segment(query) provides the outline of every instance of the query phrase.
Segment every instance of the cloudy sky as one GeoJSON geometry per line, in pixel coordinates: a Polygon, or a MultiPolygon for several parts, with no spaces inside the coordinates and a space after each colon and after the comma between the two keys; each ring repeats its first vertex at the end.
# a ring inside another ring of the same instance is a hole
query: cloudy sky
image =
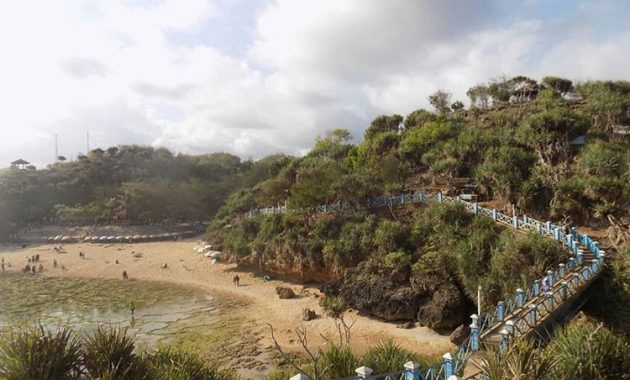
{"type": "Polygon", "coordinates": [[[577,79],[630,79],[630,1],[622,0],[563,1],[557,0],[435,0],[19,0],[0,3],[0,168],[20,157],[43,166],[54,159],[54,135],[58,134],[60,154],[70,157],[86,151],[86,131],[90,132],[92,148],[133,143],[167,147],[177,152],[196,153],[227,151],[251,159],[277,151],[301,155],[323,131],[334,128],[348,128],[357,139],[370,121],[379,114],[407,114],[416,108],[428,107],[427,96],[437,89],[447,89],[463,101],[468,87],[501,75],[527,75],[538,79],[547,74],[577,79]]]}

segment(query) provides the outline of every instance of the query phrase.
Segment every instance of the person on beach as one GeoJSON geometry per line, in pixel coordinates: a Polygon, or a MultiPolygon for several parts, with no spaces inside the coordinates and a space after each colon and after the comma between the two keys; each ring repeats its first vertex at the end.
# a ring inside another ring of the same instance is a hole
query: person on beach
{"type": "Polygon", "coordinates": [[[56,259],[54,259],[53,262],[53,267],[56,268],[57,268],[58,265],[56,259]]]}
{"type": "Polygon", "coordinates": [[[38,269],[38,270],[41,274],[44,270],[43,264],[39,264],[38,269]]]}
{"type": "Polygon", "coordinates": [[[129,276],[128,278],[128,275],[126,271],[123,271],[122,274],[122,276],[124,280],[128,280],[129,276]]]}
{"type": "Polygon", "coordinates": [[[235,275],[234,278],[234,280],[233,280],[235,284],[237,287],[240,286],[240,277],[237,275],[235,275]]]}

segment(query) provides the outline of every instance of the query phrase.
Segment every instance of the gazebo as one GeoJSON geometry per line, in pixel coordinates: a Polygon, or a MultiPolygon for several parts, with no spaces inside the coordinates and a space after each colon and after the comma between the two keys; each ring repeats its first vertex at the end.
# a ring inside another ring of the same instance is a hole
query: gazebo
{"type": "Polygon", "coordinates": [[[26,169],[28,165],[30,165],[31,164],[27,161],[22,159],[19,159],[10,163],[11,167],[11,168],[20,169],[26,169]]]}

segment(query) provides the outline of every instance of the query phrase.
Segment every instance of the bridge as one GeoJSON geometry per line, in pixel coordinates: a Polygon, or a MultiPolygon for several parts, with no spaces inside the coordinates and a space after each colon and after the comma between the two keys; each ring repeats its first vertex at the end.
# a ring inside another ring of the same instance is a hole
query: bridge
{"type": "MultiPolygon", "coordinates": [[[[401,370],[390,373],[373,375],[373,371],[366,367],[357,368],[355,376],[342,380],[444,380],[457,379],[459,375],[469,379],[481,379],[481,375],[475,365],[476,353],[483,347],[493,346],[500,350],[505,350],[510,341],[533,334],[571,310],[583,306],[578,303],[580,296],[599,276],[603,270],[605,254],[599,247],[599,243],[586,234],[578,232],[575,228],[567,229],[547,221],[541,222],[526,216],[509,216],[492,209],[482,207],[476,202],[469,202],[458,197],[452,197],[437,193],[416,192],[376,198],[367,200],[365,206],[371,208],[430,202],[453,204],[462,204],[468,212],[494,219],[496,223],[522,232],[534,232],[563,244],[571,253],[571,257],[556,268],[549,268],[545,276],[534,281],[526,287],[517,289],[514,295],[477,315],[471,315],[470,334],[454,353],[443,354],[443,363],[423,369],[415,362],[407,362],[401,370]]],[[[292,210],[284,206],[260,208],[247,213],[248,216],[305,212],[318,213],[329,213],[338,212],[351,208],[347,203],[338,203],[314,206],[306,209],[292,210]]],[[[309,378],[304,374],[298,374],[290,380],[305,380],[309,378]]]]}

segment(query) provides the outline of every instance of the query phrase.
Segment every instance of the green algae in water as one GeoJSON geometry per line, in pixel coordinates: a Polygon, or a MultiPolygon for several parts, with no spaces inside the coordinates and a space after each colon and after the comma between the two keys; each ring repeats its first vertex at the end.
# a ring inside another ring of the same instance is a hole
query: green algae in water
{"type": "Polygon", "coordinates": [[[140,349],[160,343],[169,343],[179,336],[188,334],[192,331],[197,335],[208,331],[216,311],[215,299],[204,292],[186,287],[155,282],[128,281],[78,278],[57,278],[31,274],[5,272],[0,274],[0,331],[26,324],[40,323],[53,328],[60,325],[68,325],[77,332],[83,333],[95,330],[99,324],[109,324],[128,328],[130,333],[136,336],[140,349]],[[134,318],[131,315],[132,304],[134,309],[134,318]]]}

